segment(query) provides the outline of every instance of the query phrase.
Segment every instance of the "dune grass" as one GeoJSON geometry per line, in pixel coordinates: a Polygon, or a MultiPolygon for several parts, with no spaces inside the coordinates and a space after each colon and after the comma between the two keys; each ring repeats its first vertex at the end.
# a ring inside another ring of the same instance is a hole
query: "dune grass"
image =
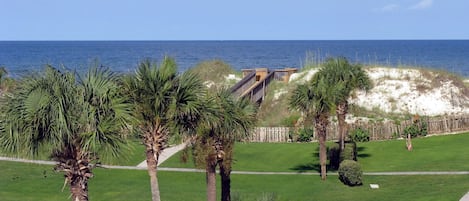
{"type": "MultiPolygon", "coordinates": [[[[469,175],[415,176],[364,176],[364,186],[354,187],[348,187],[340,183],[337,176],[329,176],[326,181],[321,181],[318,176],[304,175],[232,175],[232,195],[246,201],[257,200],[266,194],[274,195],[278,201],[297,200],[364,200],[459,200],[469,189],[469,175]],[[368,187],[370,183],[380,184],[380,189],[373,190],[368,187]]],[[[52,171],[52,166],[0,161],[0,167],[3,171],[0,175],[0,200],[18,201],[37,200],[67,200],[70,194],[67,186],[62,193],[63,175],[52,171]]],[[[89,185],[90,193],[90,200],[131,200],[135,201],[150,200],[150,192],[149,179],[146,171],[138,170],[125,170],[95,169],[95,175],[90,181],[89,185]]],[[[196,201],[205,200],[205,173],[187,173],[158,171],[162,199],[169,201],[196,201]]]]}

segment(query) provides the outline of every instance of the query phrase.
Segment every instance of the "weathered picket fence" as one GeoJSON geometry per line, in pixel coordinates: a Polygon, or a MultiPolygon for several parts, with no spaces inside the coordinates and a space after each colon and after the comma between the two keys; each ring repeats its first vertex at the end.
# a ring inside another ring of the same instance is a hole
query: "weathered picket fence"
{"type": "MultiPolygon", "coordinates": [[[[367,122],[359,122],[348,125],[348,130],[351,131],[357,128],[365,129],[369,132],[371,140],[381,140],[390,139],[403,134],[406,127],[413,124],[412,120],[396,123],[391,121],[381,122],[375,122],[371,121],[367,122]]],[[[441,117],[423,117],[419,119],[421,122],[425,122],[427,125],[427,130],[429,135],[434,135],[451,133],[469,131],[469,116],[445,116],[441,117]]],[[[288,142],[290,138],[290,130],[295,129],[288,127],[258,127],[254,129],[252,134],[247,141],[254,142],[288,142]]],[[[327,131],[327,140],[338,140],[338,122],[333,122],[329,124],[327,131]]]]}

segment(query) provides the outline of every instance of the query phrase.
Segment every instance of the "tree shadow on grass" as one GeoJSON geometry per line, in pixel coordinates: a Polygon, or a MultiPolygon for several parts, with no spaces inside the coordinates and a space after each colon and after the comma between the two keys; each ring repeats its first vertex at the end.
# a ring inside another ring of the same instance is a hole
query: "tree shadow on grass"
{"type": "MultiPolygon", "coordinates": [[[[319,159],[319,147],[316,151],[311,154],[312,159],[316,159],[317,163],[309,162],[301,164],[298,164],[291,168],[290,169],[298,172],[301,173],[309,171],[313,171],[320,172],[321,166],[320,168],[319,159]]],[[[328,146],[327,151],[327,155],[329,163],[327,165],[327,170],[330,171],[337,171],[339,166],[340,156],[340,151],[337,146],[328,146]]],[[[366,147],[361,146],[356,148],[356,157],[358,161],[361,158],[366,158],[371,156],[371,155],[367,153],[363,153],[366,149],[366,147]]]]}
{"type": "Polygon", "coordinates": [[[371,154],[365,153],[361,153],[364,152],[366,149],[366,147],[360,146],[361,147],[357,147],[357,160],[361,159],[359,158],[364,158],[371,157],[371,154]]]}
{"type": "MultiPolygon", "coordinates": [[[[313,171],[320,172],[320,164],[318,163],[308,162],[310,163],[298,164],[293,167],[289,169],[292,170],[294,170],[300,173],[301,173],[309,171],[313,171]]],[[[319,153],[320,152],[316,151],[311,154],[312,158],[317,158],[317,161],[319,161],[319,153]]]]}

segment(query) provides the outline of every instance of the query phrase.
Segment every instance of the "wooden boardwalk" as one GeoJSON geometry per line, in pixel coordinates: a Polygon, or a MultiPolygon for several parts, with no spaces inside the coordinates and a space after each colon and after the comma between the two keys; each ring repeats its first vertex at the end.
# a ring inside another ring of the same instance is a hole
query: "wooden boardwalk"
{"type": "Polygon", "coordinates": [[[249,98],[252,102],[261,103],[264,99],[267,92],[267,88],[270,83],[274,80],[280,80],[278,81],[288,82],[290,75],[298,71],[296,68],[290,68],[282,69],[270,70],[266,68],[259,68],[255,69],[243,69],[244,78],[236,84],[231,88],[231,92],[236,95],[243,98],[249,98]]]}

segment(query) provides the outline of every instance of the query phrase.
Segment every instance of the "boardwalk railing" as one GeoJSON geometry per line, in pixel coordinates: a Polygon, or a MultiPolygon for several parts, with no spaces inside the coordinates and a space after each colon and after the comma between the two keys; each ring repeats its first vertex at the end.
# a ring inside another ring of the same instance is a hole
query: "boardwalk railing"
{"type": "Polygon", "coordinates": [[[239,96],[242,94],[247,90],[255,83],[256,83],[256,73],[257,72],[253,71],[247,75],[241,80],[237,83],[230,89],[231,93],[237,95],[235,96],[239,96]]]}
{"type": "Polygon", "coordinates": [[[274,73],[276,72],[270,72],[265,78],[259,81],[259,82],[252,86],[251,90],[245,92],[242,96],[243,98],[246,97],[253,102],[257,102],[264,99],[265,96],[267,92],[266,93],[266,89],[267,87],[274,78],[274,73]]]}
{"type": "MultiPolygon", "coordinates": [[[[348,130],[352,131],[357,128],[361,128],[367,130],[370,135],[370,140],[380,140],[391,139],[403,135],[405,128],[413,123],[410,119],[409,121],[404,121],[397,124],[393,122],[362,122],[350,124],[348,126],[348,130]]],[[[469,131],[469,116],[450,116],[444,117],[421,118],[420,121],[427,124],[427,131],[429,135],[435,135],[469,131]]],[[[290,138],[290,131],[295,128],[283,127],[258,127],[253,130],[252,136],[246,141],[255,142],[287,142],[290,138]]],[[[333,122],[328,126],[327,133],[327,140],[338,140],[338,124],[333,122]]]]}

